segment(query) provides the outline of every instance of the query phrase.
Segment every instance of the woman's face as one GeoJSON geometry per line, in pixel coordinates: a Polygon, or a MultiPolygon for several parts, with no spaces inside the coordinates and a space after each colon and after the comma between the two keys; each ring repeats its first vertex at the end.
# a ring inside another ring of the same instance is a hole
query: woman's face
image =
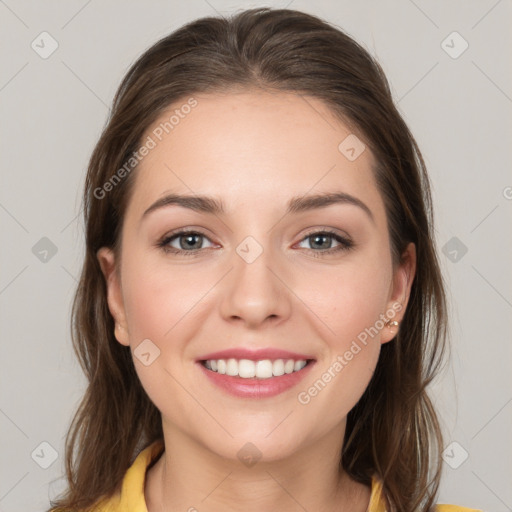
{"type": "Polygon", "coordinates": [[[371,171],[375,160],[369,149],[318,100],[289,93],[246,92],[197,96],[172,106],[146,133],[142,142],[149,148],[136,171],[134,187],[122,227],[120,277],[113,271],[117,263],[112,252],[104,247],[98,254],[108,285],[109,308],[118,324],[115,338],[132,350],[136,370],[146,392],[162,414],[165,428],[183,433],[220,456],[234,458],[245,443],[252,443],[266,461],[284,457],[344,428],[346,417],[365,391],[378,361],[381,344],[392,340],[398,328],[384,326],[384,319],[402,319],[415,269],[414,245],[410,244],[402,266],[393,268],[384,205],[371,171]],[[170,195],[209,198],[180,204],[166,197],[170,195]],[[339,193],[338,200],[323,202],[309,198],[339,193]],[[204,360],[216,360],[217,373],[204,366],[204,360]],[[218,359],[227,360],[227,373],[240,373],[244,376],[221,374],[224,366],[218,359]],[[310,361],[301,370],[301,359],[310,361]],[[214,201],[222,210],[213,210],[214,201]]]}

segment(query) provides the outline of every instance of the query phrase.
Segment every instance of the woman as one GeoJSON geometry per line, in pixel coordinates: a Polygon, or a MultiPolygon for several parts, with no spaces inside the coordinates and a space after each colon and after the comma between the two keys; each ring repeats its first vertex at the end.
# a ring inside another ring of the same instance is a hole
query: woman
{"type": "Polygon", "coordinates": [[[315,17],[296,11],[261,8],[242,12],[230,19],[206,18],[190,23],[155,44],[130,68],[115,97],[111,117],[92,155],[85,187],[86,257],[73,308],[75,349],[90,383],[66,440],[68,492],[53,504],[54,510],[145,511],[289,510],[332,511],[464,511],[468,508],[435,504],[441,473],[442,434],[426,388],[441,366],[445,348],[446,320],[445,297],[434,244],[430,191],[425,166],[416,142],[395,107],[383,71],[363,48],[340,30],[315,17]]]}

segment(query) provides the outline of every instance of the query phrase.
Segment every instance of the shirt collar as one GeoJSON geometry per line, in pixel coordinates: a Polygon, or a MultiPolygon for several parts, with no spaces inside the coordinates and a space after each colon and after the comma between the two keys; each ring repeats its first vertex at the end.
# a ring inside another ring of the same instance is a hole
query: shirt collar
{"type": "MultiPolygon", "coordinates": [[[[156,440],[151,444],[140,452],[126,473],[123,479],[121,492],[117,499],[109,501],[110,508],[106,508],[105,512],[115,512],[119,511],[128,512],[148,512],[144,493],[146,473],[148,467],[156,458],[160,456],[164,449],[164,445],[163,440],[156,440]]],[[[372,481],[370,503],[367,512],[386,512],[384,501],[382,497],[382,482],[377,476],[373,476],[372,481]]]]}

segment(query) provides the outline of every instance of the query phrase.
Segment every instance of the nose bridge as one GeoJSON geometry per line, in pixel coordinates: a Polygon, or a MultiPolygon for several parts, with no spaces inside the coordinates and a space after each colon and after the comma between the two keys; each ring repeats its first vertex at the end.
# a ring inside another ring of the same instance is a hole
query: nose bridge
{"type": "Polygon", "coordinates": [[[288,316],[290,312],[290,303],[287,289],[276,275],[279,266],[274,252],[270,246],[269,237],[255,237],[249,234],[237,245],[231,256],[233,268],[224,291],[222,302],[222,314],[227,320],[235,318],[243,320],[254,327],[268,318],[282,319],[288,316]]]}

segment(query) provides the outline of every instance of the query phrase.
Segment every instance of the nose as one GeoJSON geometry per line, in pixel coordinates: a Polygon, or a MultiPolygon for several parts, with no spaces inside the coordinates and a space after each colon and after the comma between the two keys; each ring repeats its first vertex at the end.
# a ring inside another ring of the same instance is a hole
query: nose
{"type": "Polygon", "coordinates": [[[228,322],[237,322],[244,325],[248,328],[255,329],[265,324],[277,325],[289,318],[291,311],[291,291],[286,285],[286,276],[275,256],[265,249],[252,261],[241,252],[233,251],[232,261],[233,267],[223,281],[222,297],[220,307],[221,316],[228,322]]]}

